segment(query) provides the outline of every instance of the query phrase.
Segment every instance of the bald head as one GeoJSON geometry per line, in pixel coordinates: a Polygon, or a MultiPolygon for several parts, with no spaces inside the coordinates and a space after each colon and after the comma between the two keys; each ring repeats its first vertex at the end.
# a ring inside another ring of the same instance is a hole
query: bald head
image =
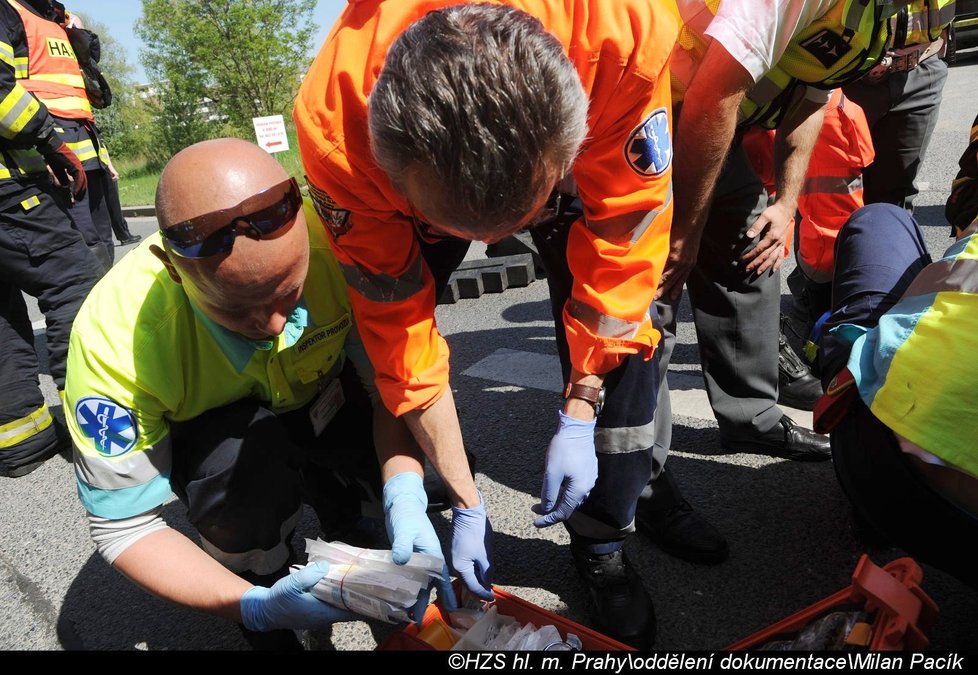
{"type": "MultiPolygon", "coordinates": [[[[174,279],[183,284],[192,302],[210,318],[229,329],[253,339],[266,339],[282,331],[284,320],[298,301],[308,268],[309,244],[304,216],[300,209],[290,229],[280,236],[258,239],[242,234],[236,235],[231,252],[198,259],[181,257],[168,250],[161,257],[174,279]]],[[[251,197],[287,180],[289,176],[273,157],[255,145],[239,139],[216,139],[195,144],[176,154],[164,168],[156,192],[156,211],[161,229],[216,211],[235,207],[251,197]]]]}
{"type": "Polygon", "coordinates": [[[233,207],[249,197],[286,180],[289,176],[273,157],[253,144],[239,139],[223,138],[194,144],[176,154],[168,163],[162,172],[156,193],[156,213],[162,228],[217,210],[233,207]]]}

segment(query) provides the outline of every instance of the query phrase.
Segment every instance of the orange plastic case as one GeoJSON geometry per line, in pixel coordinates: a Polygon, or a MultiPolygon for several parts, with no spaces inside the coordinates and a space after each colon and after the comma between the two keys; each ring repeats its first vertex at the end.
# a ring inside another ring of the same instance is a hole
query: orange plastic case
{"type": "Polygon", "coordinates": [[[900,650],[922,651],[930,644],[926,634],[938,616],[938,606],[920,587],[924,572],[912,558],[906,557],[897,559],[880,568],[864,554],[857,563],[850,586],[726,648],[731,651],[754,649],[772,640],[791,637],[815,619],[843,605],[862,605],[867,613],[874,617],[872,623],[872,637],[868,646],[869,651],[900,650]]]}
{"type": "MultiPolygon", "coordinates": [[[[495,604],[500,614],[511,616],[524,624],[532,622],[537,627],[549,624],[554,625],[560,633],[562,638],[566,639],[569,632],[579,637],[585,651],[635,651],[631,647],[524,600],[494,586],[493,591],[496,598],[495,604]]],[[[416,637],[420,631],[416,625],[411,624],[401,631],[393,633],[376,648],[380,651],[435,650],[432,646],[416,637]]],[[[435,622],[437,618],[447,622],[449,618],[438,603],[429,606],[422,621],[422,630],[426,629],[435,622]]]]}

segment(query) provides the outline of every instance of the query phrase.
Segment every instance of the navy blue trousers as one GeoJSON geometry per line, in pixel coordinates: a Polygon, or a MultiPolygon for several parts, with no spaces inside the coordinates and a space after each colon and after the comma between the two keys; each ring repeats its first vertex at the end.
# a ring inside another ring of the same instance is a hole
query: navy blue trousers
{"type": "Polygon", "coordinates": [[[868,327],[876,326],[881,316],[899,300],[913,279],[930,261],[925,242],[916,221],[903,208],[880,202],[855,210],[838,235],[835,252],[836,268],[832,289],[832,313],[824,326],[820,357],[823,384],[827,384],[846,363],[849,355],[849,344],[842,344],[828,333],[832,328],[847,323],[868,327]]]}

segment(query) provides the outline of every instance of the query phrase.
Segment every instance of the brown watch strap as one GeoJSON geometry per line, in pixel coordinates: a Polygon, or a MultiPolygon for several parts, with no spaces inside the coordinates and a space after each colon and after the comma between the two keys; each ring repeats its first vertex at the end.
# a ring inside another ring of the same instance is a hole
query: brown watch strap
{"type": "Polygon", "coordinates": [[[568,384],[564,393],[564,398],[577,398],[588,402],[595,406],[599,404],[602,389],[598,387],[593,387],[580,384],[568,384]]]}

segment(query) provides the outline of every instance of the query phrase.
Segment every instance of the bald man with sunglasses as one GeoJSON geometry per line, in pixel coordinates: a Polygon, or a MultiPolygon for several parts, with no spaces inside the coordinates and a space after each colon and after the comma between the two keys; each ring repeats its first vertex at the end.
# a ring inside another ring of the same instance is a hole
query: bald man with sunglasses
{"type": "MultiPolygon", "coordinates": [[[[174,156],[161,175],[156,201],[161,230],[119,262],[96,287],[79,312],[71,337],[65,407],[72,440],[79,496],[88,513],[91,533],[101,555],[120,572],[151,593],[178,604],[240,622],[246,638],[255,648],[300,649],[292,629],[319,628],[354,616],[315,599],[308,591],[328,570],[323,563],[289,575],[295,557],[289,543],[304,501],[315,509],[325,532],[380,490],[379,467],[371,438],[371,403],[346,356],[358,349],[343,278],[310,206],[306,209],[297,185],[272,158],[256,146],[233,138],[197,143],[174,156]],[[163,506],[173,492],[187,507],[187,517],[200,533],[202,548],[163,522],[163,506]]],[[[427,532],[407,534],[406,556],[414,548],[443,557],[429,520],[427,532]]],[[[395,516],[412,505],[394,505],[386,511],[395,516]]],[[[396,522],[391,535],[398,549],[396,522]]]]}

